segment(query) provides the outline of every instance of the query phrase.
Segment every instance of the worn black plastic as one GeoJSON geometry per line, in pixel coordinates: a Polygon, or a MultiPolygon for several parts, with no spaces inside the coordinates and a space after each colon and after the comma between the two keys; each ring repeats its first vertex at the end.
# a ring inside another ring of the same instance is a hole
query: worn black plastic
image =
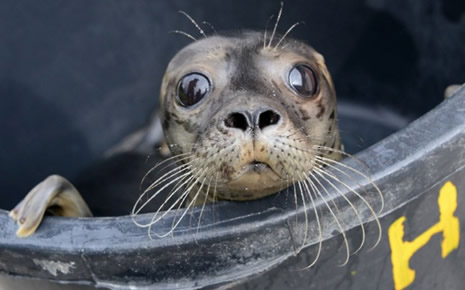
{"type": "MultiPolygon", "coordinates": [[[[292,220],[296,212],[293,208],[278,208],[276,204],[287,204],[285,193],[274,198],[248,203],[221,203],[214,207],[206,207],[200,228],[192,227],[192,219],[185,219],[172,237],[150,240],[146,231],[135,226],[131,218],[127,216],[110,218],[76,219],[47,218],[37,235],[27,239],[14,238],[15,226],[5,211],[1,212],[0,258],[2,270],[8,274],[64,281],[88,281],[101,286],[126,288],[130,285],[145,286],[152,288],[196,288],[237,281],[254,276],[276,267],[295,254],[290,232],[297,230],[289,228],[288,219],[292,220]],[[66,274],[59,271],[47,271],[37,265],[38,261],[48,261],[71,266],[66,274]]],[[[392,219],[390,215],[398,215],[395,210],[401,210],[414,200],[425,197],[446,179],[452,179],[464,187],[465,153],[465,89],[461,91],[434,110],[402,130],[357,155],[373,171],[372,178],[385,194],[385,208],[382,214],[384,230],[392,219]]],[[[377,260],[390,258],[385,236],[382,243],[370,253],[363,253],[377,260]]],[[[331,243],[323,249],[337,263],[343,260],[337,253],[343,252],[338,244],[331,243]]],[[[357,227],[357,221],[353,218],[350,207],[341,208],[341,216],[347,216],[347,228],[357,227]]],[[[323,237],[327,240],[335,236],[337,227],[326,224],[323,237]]],[[[166,230],[171,226],[171,214],[155,229],[166,230]]],[[[337,264],[324,262],[315,268],[331,271],[337,264]]],[[[363,166],[352,160],[345,160],[347,164],[363,170],[363,166]]],[[[389,289],[389,279],[385,282],[370,280],[374,285],[379,283],[386,284],[379,289],[389,289]]],[[[367,211],[362,211],[364,223],[373,219],[367,211]]],[[[376,229],[370,225],[369,241],[373,242],[376,229]]],[[[330,286],[341,281],[334,279],[325,283],[330,286]]],[[[312,236],[310,245],[317,243],[317,236],[312,236]]],[[[194,221],[199,213],[199,208],[192,213],[194,221]]],[[[141,219],[148,221],[152,216],[148,214],[141,219]]],[[[456,214],[463,220],[463,211],[456,214]]],[[[331,223],[332,219],[328,216],[324,221],[331,223]]],[[[465,206],[461,196],[459,206],[465,206]]],[[[333,192],[333,199],[341,198],[333,192]]],[[[358,235],[354,234],[351,239],[357,239],[358,235]]],[[[456,280],[463,282],[461,276],[456,280]]]]}

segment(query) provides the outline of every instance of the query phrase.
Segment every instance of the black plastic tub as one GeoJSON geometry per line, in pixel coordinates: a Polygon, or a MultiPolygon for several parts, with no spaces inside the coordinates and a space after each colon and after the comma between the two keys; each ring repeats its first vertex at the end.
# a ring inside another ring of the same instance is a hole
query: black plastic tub
{"type": "MultiPolygon", "coordinates": [[[[0,38],[7,44],[0,47],[0,67],[9,68],[0,72],[0,117],[2,138],[0,144],[0,230],[0,285],[10,289],[39,288],[87,288],[78,284],[119,289],[183,289],[228,287],[239,289],[464,289],[465,250],[460,241],[465,231],[465,87],[460,89],[448,99],[442,99],[446,85],[465,81],[465,51],[463,5],[452,1],[412,3],[401,1],[356,1],[350,4],[301,1],[286,4],[282,27],[303,19],[307,24],[293,36],[307,40],[325,55],[340,96],[340,123],[346,149],[357,156],[343,162],[361,171],[369,170],[371,178],[383,192],[385,204],[381,213],[382,239],[376,248],[368,250],[377,240],[378,230],[368,209],[359,204],[362,221],[367,224],[367,245],[344,266],[345,253],[342,236],[330,213],[323,211],[323,248],[319,260],[312,268],[304,270],[315,257],[318,246],[315,220],[310,221],[311,234],[307,247],[298,253],[295,235],[303,232],[304,222],[292,222],[302,215],[303,207],[296,208],[284,192],[262,200],[244,203],[223,202],[206,207],[199,224],[200,208],[195,209],[170,237],[150,239],[146,230],[136,227],[128,213],[138,192],[129,185],[140,181],[147,165],[145,156],[125,156],[117,160],[103,160],[104,152],[124,136],[143,125],[156,107],[157,92],[164,66],[172,55],[187,42],[164,32],[176,29],[194,31],[188,22],[175,12],[179,9],[187,10],[195,19],[211,21],[218,29],[262,28],[271,14],[276,13],[280,3],[269,1],[246,2],[179,1],[174,4],[150,1],[126,2],[88,2],[86,6],[51,1],[26,3],[0,4],[0,38]],[[71,219],[48,216],[35,235],[25,239],[15,238],[16,225],[8,218],[8,211],[37,182],[53,172],[70,178],[77,185],[95,212],[106,217],[71,219]]],[[[361,230],[350,206],[342,201],[339,211],[351,249],[357,248],[361,238],[361,230]]],[[[171,227],[175,213],[170,213],[154,230],[165,231],[171,227]]],[[[365,179],[345,181],[354,189],[364,186],[374,192],[365,179]]],[[[330,198],[339,204],[342,195],[329,189],[330,198]]],[[[343,194],[352,200],[354,193],[347,189],[343,194]]],[[[139,220],[151,220],[151,214],[143,214],[139,220]]],[[[381,205],[372,197],[376,209],[381,205]]],[[[315,206],[325,208],[322,201],[315,206]]]]}

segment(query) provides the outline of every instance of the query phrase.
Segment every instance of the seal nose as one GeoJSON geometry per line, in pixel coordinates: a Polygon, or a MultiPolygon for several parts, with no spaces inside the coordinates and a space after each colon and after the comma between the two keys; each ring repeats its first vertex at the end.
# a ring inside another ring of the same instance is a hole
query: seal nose
{"type": "Polygon", "coordinates": [[[279,121],[281,117],[278,113],[272,110],[267,110],[265,111],[259,112],[255,112],[254,117],[255,122],[255,126],[261,129],[262,130],[266,127],[274,125],[276,125],[279,121]]]}
{"type": "Polygon", "coordinates": [[[258,110],[250,114],[249,112],[236,112],[230,113],[224,121],[226,127],[239,129],[245,131],[249,128],[253,129],[257,128],[261,130],[269,126],[276,125],[281,118],[280,114],[273,110],[258,110]]]}
{"type": "Polygon", "coordinates": [[[250,127],[251,121],[250,123],[250,118],[246,113],[240,112],[236,112],[229,114],[227,118],[223,121],[226,127],[239,129],[243,131],[245,131],[250,127]]]}

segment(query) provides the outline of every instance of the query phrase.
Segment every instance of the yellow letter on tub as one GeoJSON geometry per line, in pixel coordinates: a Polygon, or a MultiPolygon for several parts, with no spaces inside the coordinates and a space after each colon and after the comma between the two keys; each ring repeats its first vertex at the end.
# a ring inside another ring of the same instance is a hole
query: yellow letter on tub
{"type": "Polygon", "coordinates": [[[392,269],[395,289],[399,290],[407,287],[415,280],[415,271],[409,267],[409,262],[412,256],[422,247],[427,244],[431,237],[436,234],[442,232],[443,237],[441,247],[442,258],[444,258],[451,252],[459,246],[459,219],[453,215],[457,207],[457,191],[453,183],[449,181],[441,188],[438,200],[439,210],[439,221],[412,241],[404,241],[404,221],[407,219],[403,216],[396,220],[389,228],[389,239],[391,250],[392,269]]]}

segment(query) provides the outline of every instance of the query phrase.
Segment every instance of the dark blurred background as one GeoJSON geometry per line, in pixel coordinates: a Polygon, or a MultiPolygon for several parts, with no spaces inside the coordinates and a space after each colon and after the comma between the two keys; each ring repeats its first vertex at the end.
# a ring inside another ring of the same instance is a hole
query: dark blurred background
{"type": "MultiPolygon", "coordinates": [[[[190,42],[189,38],[167,32],[173,30],[182,30],[195,35],[199,34],[192,24],[176,11],[184,10],[200,23],[203,19],[213,24],[218,31],[240,29],[263,29],[271,15],[276,15],[280,5],[279,1],[221,0],[134,1],[98,0],[65,1],[51,0],[32,1],[0,1],[0,208],[9,208],[19,201],[29,189],[49,174],[58,173],[73,180],[78,176],[78,172],[100,158],[105,150],[117,142],[125,135],[144,124],[156,107],[160,82],[167,62],[182,47],[190,42]]],[[[440,103],[446,86],[453,83],[463,83],[465,79],[465,1],[441,0],[412,0],[296,1],[285,1],[284,13],[279,28],[280,33],[297,21],[306,21],[292,32],[293,37],[305,40],[325,55],[328,66],[333,75],[340,98],[373,106],[387,107],[407,116],[418,117],[440,103]]]]}

